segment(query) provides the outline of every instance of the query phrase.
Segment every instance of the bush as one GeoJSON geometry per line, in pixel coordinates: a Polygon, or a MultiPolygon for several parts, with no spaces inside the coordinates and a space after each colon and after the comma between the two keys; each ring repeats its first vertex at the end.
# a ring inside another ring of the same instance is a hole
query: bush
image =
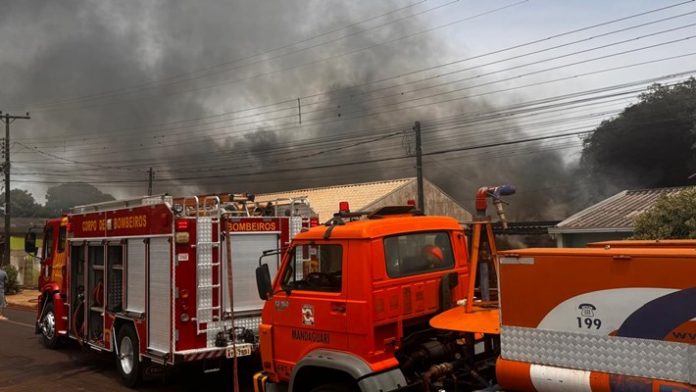
{"type": "Polygon", "coordinates": [[[8,279],[5,285],[5,294],[15,294],[20,291],[19,286],[18,279],[18,270],[12,265],[8,265],[2,268],[7,273],[8,279]]]}
{"type": "Polygon", "coordinates": [[[635,220],[634,234],[633,239],[696,239],[696,188],[690,188],[670,196],[662,195],[657,201],[654,207],[638,216],[635,220]]]}

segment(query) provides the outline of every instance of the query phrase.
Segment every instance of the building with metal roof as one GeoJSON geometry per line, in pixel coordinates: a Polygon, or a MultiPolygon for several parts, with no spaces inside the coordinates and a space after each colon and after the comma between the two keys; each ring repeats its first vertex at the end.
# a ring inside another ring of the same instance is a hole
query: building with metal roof
{"type": "Polygon", "coordinates": [[[613,196],[583,210],[562,221],[555,227],[549,229],[549,233],[555,236],[559,247],[583,247],[588,243],[593,242],[624,239],[633,235],[634,221],[637,216],[653,207],[658,199],[664,195],[673,195],[691,187],[673,187],[667,188],[625,190],[613,196]]]}
{"type": "MultiPolygon", "coordinates": [[[[40,233],[47,218],[37,217],[11,217],[10,228],[10,263],[18,269],[18,280],[21,285],[27,287],[35,287],[38,283],[38,277],[40,269],[39,259],[28,255],[24,250],[24,244],[25,234],[31,230],[40,233]]],[[[1,253],[6,245],[4,227],[0,227],[0,251],[1,253]]]]}
{"type": "MultiPolygon", "coordinates": [[[[338,209],[340,201],[348,201],[351,211],[374,210],[384,206],[399,205],[406,205],[408,200],[415,200],[417,193],[417,181],[415,177],[355,184],[348,184],[261,194],[256,195],[256,202],[267,202],[292,199],[306,199],[312,212],[319,217],[320,222],[328,221],[338,209]]],[[[425,214],[430,215],[444,215],[452,217],[461,222],[471,221],[472,215],[441,189],[426,179],[424,183],[425,214]]]]}

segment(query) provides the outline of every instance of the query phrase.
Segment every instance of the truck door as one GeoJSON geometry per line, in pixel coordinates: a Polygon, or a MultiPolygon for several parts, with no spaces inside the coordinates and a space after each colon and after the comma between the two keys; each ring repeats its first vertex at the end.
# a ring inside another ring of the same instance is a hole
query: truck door
{"type": "Polygon", "coordinates": [[[60,219],[53,219],[48,221],[44,229],[43,237],[44,241],[42,248],[41,259],[40,263],[41,269],[39,280],[39,289],[41,290],[45,284],[50,282],[57,283],[60,288],[65,289],[64,284],[67,273],[66,241],[67,233],[67,221],[63,225],[60,219]]]}
{"type": "Polygon", "coordinates": [[[45,284],[51,280],[52,271],[53,251],[54,237],[53,239],[54,229],[50,222],[46,226],[43,234],[44,242],[42,248],[42,256],[40,260],[41,270],[39,282],[39,290],[41,290],[45,284]]]}
{"type": "Polygon", "coordinates": [[[274,304],[274,341],[283,343],[274,345],[274,355],[277,370],[285,369],[289,371],[298,360],[308,352],[317,348],[347,349],[346,285],[343,275],[348,249],[341,243],[328,243],[314,244],[299,244],[290,250],[289,260],[276,283],[277,292],[271,300],[274,304]]]}

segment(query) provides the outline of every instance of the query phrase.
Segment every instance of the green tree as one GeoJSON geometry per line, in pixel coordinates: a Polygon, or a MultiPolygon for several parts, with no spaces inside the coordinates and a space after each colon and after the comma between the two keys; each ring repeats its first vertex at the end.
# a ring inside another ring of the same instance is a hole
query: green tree
{"type": "Polygon", "coordinates": [[[73,207],[88,204],[114,200],[113,196],[103,193],[97,188],[90,184],[82,182],[74,182],[72,183],[64,183],[48,189],[46,196],[46,208],[52,216],[59,215],[73,207]]]}
{"type": "MultiPolygon", "coordinates": [[[[44,207],[36,202],[32,194],[26,190],[18,189],[13,189],[10,191],[11,207],[11,216],[16,217],[37,217],[46,216],[44,207]]],[[[4,201],[5,194],[4,192],[0,194],[0,200],[4,201]]],[[[0,207],[0,211],[4,216],[4,207],[0,207]]]]}
{"type": "Polygon", "coordinates": [[[696,188],[692,188],[670,196],[664,195],[659,198],[653,208],[641,214],[635,219],[634,234],[634,239],[692,239],[696,238],[696,188]]]}
{"type": "Polygon", "coordinates": [[[614,189],[606,190],[611,193],[616,189],[687,185],[689,176],[696,171],[696,155],[693,147],[696,142],[696,79],[692,78],[684,82],[673,86],[653,85],[641,96],[639,102],[626,108],[616,117],[603,123],[585,140],[581,161],[586,173],[590,175],[595,183],[605,181],[614,185],[614,189]]]}

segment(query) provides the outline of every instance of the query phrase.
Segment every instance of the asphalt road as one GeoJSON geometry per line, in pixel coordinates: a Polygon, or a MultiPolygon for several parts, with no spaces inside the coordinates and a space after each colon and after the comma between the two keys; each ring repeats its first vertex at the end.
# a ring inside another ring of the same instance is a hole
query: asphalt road
{"type": "MultiPolygon", "coordinates": [[[[54,392],[59,391],[96,391],[100,392],[123,391],[133,391],[121,385],[114,358],[111,354],[95,352],[73,344],[59,350],[47,350],[41,343],[33,328],[34,313],[26,310],[6,309],[5,314],[10,320],[0,322],[0,391],[54,392]]],[[[138,391],[149,392],[182,391],[232,391],[232,371],[228,370],[204,375],[199,369],[178,369],[167,373],[166,377],[157,377],[146,381],[138,391]]],[[[241,371],[239,377],[243,392],[251,392],[251,371],[241,371]]]]}

